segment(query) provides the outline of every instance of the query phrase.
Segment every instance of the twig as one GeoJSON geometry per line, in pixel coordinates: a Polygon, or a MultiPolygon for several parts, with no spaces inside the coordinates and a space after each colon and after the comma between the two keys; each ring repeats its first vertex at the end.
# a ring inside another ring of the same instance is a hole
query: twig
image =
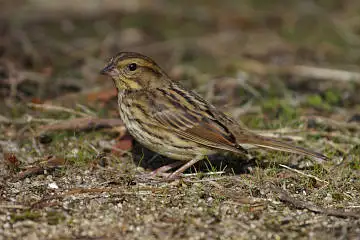
{"type": "Polygon", "coordinates": [[[65,112],[72,114],[77,115],[84,117],[91,117],[89,114],[73,110],[74,109],[67,108],[60,106],[51,105],[45,104],[40,104],[28,103],[28,106],[48,111],[52,111],[65,112]]]}
{"type": "Polygon", "coordinates": [[[75,105],[80,108],[80,109],[86,113],[91,116],[96,117],[96,113],[95,112],[91,110],[87,107],[83,105],[78,103],[78,104],[75,105]]]}
{"type": "Polygon", "coordinates": [[[328,184],[328,182],[317,177],[313,175],[304,173],[299,170],[295,169],[292,168],[282,164],[279,164],[279,166],[280,166],[294,172],[307,177],[312,178],[320,182],[324,182],[324,183],[328,184]]]}
{"type": "Polygon", "coordinates": [[[343,70],[335,69],[324,68],[309,66],[303,66],[299,65],[301,66],[294,66],[287,69],[287,71],[294,75],[295,75],[303,77],[324,80],[328,80],[345,82],[349,82],[353,81],[359,83],[360,83],[360,73],[343,70]]]}
{"type": "Polygon", "coordinates": [[[294,75],[305,78],[309,78],[323,80],[327,80],[343,82],[352,82],[360,83],[360,72],[355,72],[337,69],[324,68],[320,67],[308,66],[301,65],[285,66],[274,65],[266,64],[256,60],[246,59],[239,63],[242,69],[250,72],[254,72],[258,74],[264,75],[269,74],[287,74],[294,75]]]}
{"type": "Polygon", "coordinates": [[[0,205],[0,210],[1,208],[8,209],[27,209],[30,208],[22,205],[15,205],[7,204],[9,205],[5,204],[1,204],[3,205],[0,205]]]}
{"type": "Polygon", "coordinates": [[[213,175],[220,175],[226,173],[223,171],[217,171],[219,172],[214,172],[200,173],[202,174],[198,173],[195,173],[183,174],[184,177],[189,177],[203,175],[207,175],[205,176],[210,175],[210,176],[213,175]]]}
{"type": "Polygon", "coordinates": [[[213,185],[215,185],[213,181],[216,181],[224,179],[228,179],[228,177],[226,176],[224,177],[211,178],[196,180],[190,180],[184,179],[185,182],[197,183],[204,182],[208,182],[213,185]]]}
{"type": "MultiPolygon", "coordinates": [[[[343,133],[331,132],[312,131],[296,130],[289,130],[287,131],[285,127],[284,129],[266,130],[251,130],[261,135],[267,136],[271,136],[275,137],[278,136],[273,133],[277,133],[282,134],[299,133],[303,133],[306,135],[315,136],[313,135],[318,135],[323,137],[334,138],[334,137],[342,139],[353,143],[360,144],[360,140],[359,138],[345,135],[343,133]]],[[[298,136],[292,136],[287,135],[282,137],[298,139],[298,136]]],[[[300,141],[303,138],[299,138],[300,141]]]]}
{"type": "Polygon", "coordinates": [[[317,213],[325,214],[326,215],[340,217],[345,218],[349,217],[356,218],[360,218],[360,214],[355,212],[346,212],[341,210],[333,209],[328,209],[318,206],[314,205],[314,204],[296,199],[290,196],[288,193],[281,189],[277,187],[274,186],[270,188],[275,192],[279,194],[279,198],[284,202],[286,202],[292,204],[295,208],[300,209],[306,209],[312,212],[317,213]]]}
{"type": "Polygon", "coordinates": [[[352,123],[342,122],[327,118],[319,116],[304,116],[300,118],[302,119],[309,120],[313,120],[319,123],[332,126],[333,127],[341,128],[352,129],[360,130],[360,125],[357,123],[352,123]]]}
{"type": "Polygon", "coordinates": [[[23,124],[27,124],[32,122],[39,123],[53,123],[58,121],[57,119],[43,118],[35,118],[27,114],[23,116],[24,117],[14,119],[10,119],[0,115],[0,123],[11,124],[19,124],[19,125],[23,124]]]}
{"type": "Polygon", "coordinates": [[[37,165],[28,166],[16,176],[15,176],[14,180],[18,181],[30,176],[35,175],[41,173],[43,173],[44,170],[51,170],[64,166],[66,162],[66,160],[62,158],[50,156],[49,158],[36,164],[37,165]]]}
{"type": "Polygon", "coordinates": [[[304,141],[304,137],[299,136],[295,136],[289,135],[282,136],[276,133],[274,133],[266,132],[266,133],[262,131],[256,131],[256,132],[265,137],[279,138],[284,139],[289,139],[293,141],[304,141]]]}
{"type": "Polygon", "coordinates": [[[304,139],[305,138],[301,136],[287,135],[287,134],[306,133],[306,131],[299,129],[279,128],[281,129],[267,130],[251,130],[254,132],[260,135],[268,137],[279,138],[285,138],[290,139],[294,141],[303,141],[304,139]],[[285,136],[282,136],[283,135],[285,136]]]}
{"type": "Polygon", "coordinates": [[[305,130],[299,129],[293,129],[286,127],[284,128],[275,129],[269,130],[252,130],[255,132],[259,134],[282,134],[299,133],[306,132],[305,130]]]}

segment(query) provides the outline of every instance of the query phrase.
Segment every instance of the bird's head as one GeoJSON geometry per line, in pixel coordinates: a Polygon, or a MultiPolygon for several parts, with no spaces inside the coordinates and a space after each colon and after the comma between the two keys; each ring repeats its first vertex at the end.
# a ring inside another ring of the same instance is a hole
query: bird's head
{"type": "Polygon", "coordinates": [[[159,87],[163,87],[169,84],[170,79],[162,69],[150,58],[138,53],[132,52],[120,52],[115,56],[111,58],[106,66],[101,70],[100,74],[111,76],[118,90],[132,90],[149,89],[159,87]]]}

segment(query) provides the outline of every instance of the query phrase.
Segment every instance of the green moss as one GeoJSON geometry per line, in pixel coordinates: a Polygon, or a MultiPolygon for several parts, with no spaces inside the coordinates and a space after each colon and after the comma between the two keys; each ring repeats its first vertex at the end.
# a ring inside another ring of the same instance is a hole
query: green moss
{"type": "Polygon", "coordinates": [[[90,149],[79,145],[78,147],[73,149],[71,155],[68,157],[67,158],[68,162],[73,164],[76,166],[83,166],[87,164],[96,157],[96,155],[93,150],[90,149]]]}
{"type": "Polygon", "coordinates": [[[10,221],[13,223],[26,220],[30,220],[35,221],[41,218],[41,213],[37,211],[31,210],[27,210],[22,213],[16,214],[12,214],[10,217],[10,221]]]}
{"type": "Polygon", "coordinates": [[[264,121],[264,118],[260,116],[249,114],[247,115],[245,115],[241,116],[241,122],[245,124],[248,128],[259,129],[264,128],[266,125],[264,121]]]}
{"type": "Polygon", "coordinates": [[[321,95],[314,94],[307,97],[305,106],[309,106],[320,110],[332,111],[333,106],[340,106],[343,104],[342,101],[341,93],[337,90],[333,89],[328,89],[330,90],[325,91],[325,93],[321,95]]]}
{"type": "Polygon", "coordinates": [[[56,225],[65,220],[65,217],[63,213],[58,211],[49,211],[51,212],[47,212],[46,218],[49,225],[56,225]]]}
{"type": "Polygon", "coordinates": [[[331,194],[332,198],[336,201],[338,202],[344,200],[345,197],[343,196],[345,195],[339,192],[335,192],[331,194]]]}
{"type": "Polygon", "coordinates": [[[299,113],[296,107],[292,106],[285,100],[277,98],[272,98],[266,100],[262,102],[262,108],[267,117],[271,119],[276,119],[278,124],[274,123],[278,126],[273,126],[276,127],[280,127],[285,124],[292,120],[297,119],[298,119],[299,115],[299,113]]]}
{"type": "Polygon", "coordinates": [[[325,101],[330,104],[333,105],[331,104],[335,105],[339,105],[341,102],[341,93],[335,90],[327,90],[324,95],[325,101]]]}
{"type": "Polygon", "coordinates": [[[350,168],[354,170],[360,170],[360,145],[357,145],[353,147],[349,153],[350,156],[353,156],[353,158],[351,162],[350,163],[350,168]]]}
{"type": "Polygon", "coordinates": [[[326,170],[322,164],[314,164],[313,169],[312,175],[315,175],[319,177],[320,178],[325,177],[327,175],[327,171],[326,170]]]}
{"type": "Polygon", "coordinates": [[[309,95],[306,100],[306,104],[307,106],[315,108],[319,110],[323,110],[330,111],[331,109],[331,105],[325,101],[323,99],[320,95],[309,95]]]}
{"type": "Polygon", "coordinates": [[[357,157],[353,160],[355,161],[352,161],[350,165],[353,170],[360,170],[360,158],[358,157],[357,157]]]}
{"type": "Polygon", "coordinates": [[[321,97],[318,95],[310,95],[309,97],[308,95],[307,102],[310,106],[316,107],[318,107],[322,106],[323,102],[321,97]]]}

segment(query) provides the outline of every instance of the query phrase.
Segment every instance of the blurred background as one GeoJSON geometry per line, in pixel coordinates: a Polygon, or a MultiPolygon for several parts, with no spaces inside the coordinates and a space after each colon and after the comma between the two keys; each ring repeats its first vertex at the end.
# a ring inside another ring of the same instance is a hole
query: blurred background
{"type": "Polygon", "coordinates": [[[359,1],[313,0],[283,0],[271,2],[265,0],[189,1],[135,0],[127,1],[105,0],[68,0],[60,1],[38,0],[24,0],[6,1],[2,0],[0,11],[0,101],[2,114],[14,116],[14,111],[20,113],[24,102],[42,103],[48,101],[72,106],[82,100],[89,104],[101,97],[110,98],[115,96],[111,81],[99,75],[99,71],[110,57],[120,51],[137,51],[151,56],[175,79],[181,81],[190,88],[194,88],[216,105],[221,105],[238,116],[244,114],[244,109],[233,109],[245,105],[251,108],[248,112],[269,110],[269,117],[277,117],[276,111],[284,111],[291,117],[297,115],[291,107],[310,106],[326,115],[338,112],[339,108],[348,107],[351,112],[358,111],[360,78],[357,72],[360,61],[360,5],[359,1]]]}

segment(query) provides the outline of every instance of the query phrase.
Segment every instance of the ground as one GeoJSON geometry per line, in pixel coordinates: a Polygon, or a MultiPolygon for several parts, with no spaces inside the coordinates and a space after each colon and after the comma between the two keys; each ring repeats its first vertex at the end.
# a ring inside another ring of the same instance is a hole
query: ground
{"type": "Polygon", "coordinates": [[[82,1],[61,1],[19,0],[1,3],[0,14],[0,151],[0,239],[328,239],[358,239],[360,235],[360,77],[359,69],[360,53],[359,17],[360,5],[357,1],[265,1],[261,0],[235,1],[137,1],[90,0],[84,5],[82,1]],[[251,149],[247,155],[220,154],[208,157],[185,173],[180,179],[169,181],[159,178],[147,178],[147,172],[172,161],[145,149],[128,135],[118,116],[116,95],[111,80],[98,74],[109,57],[122,50],[141,52],[154,58],[174,79],[195,90],[202,96],[252,130],[320,152],[328,156],[331,161],[319,162],[299,155],[251,149]]]}

